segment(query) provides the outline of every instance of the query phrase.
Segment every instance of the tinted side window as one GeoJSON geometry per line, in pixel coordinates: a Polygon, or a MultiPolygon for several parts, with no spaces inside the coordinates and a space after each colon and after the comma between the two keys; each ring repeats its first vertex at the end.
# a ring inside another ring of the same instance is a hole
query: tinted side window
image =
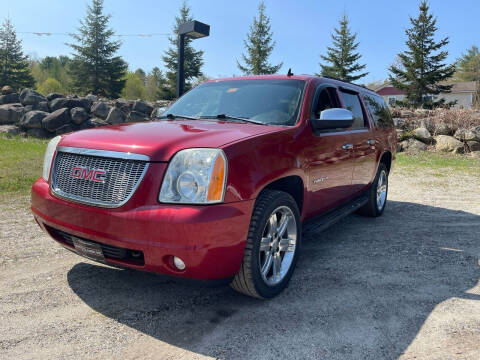
{"type": "Polygon", "coordinates": [[[368,95],[364,95],[365,103],[369,109],[371,113],[375,123],[378,128],[390,128],[394,126],[392,118],[388,108],[385,102],[382,98],[378,96],[368,95]]]}
{"type": "Polygon", "coordinates": [[[320,113],[324,110],[339,107],[336,92],[334,88],[326,88],[322,89],[318,95],[314,109],[314,115],[316,119],[320,118],[320,113]]]}
{"type": "Polygon", "coordinates": [[[342,100],[346,109],[350,110],[353,114],[354,118],[354,123],[353,121],[352,129],[360,129],[366,127],[366,123],[363,115],[363,111],[358,95],[356,94],[341,91],[342,100]]]}

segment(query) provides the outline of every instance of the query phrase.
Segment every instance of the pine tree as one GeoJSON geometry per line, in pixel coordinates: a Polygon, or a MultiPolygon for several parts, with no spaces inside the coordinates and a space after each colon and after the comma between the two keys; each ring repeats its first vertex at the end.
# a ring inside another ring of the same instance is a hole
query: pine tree
{"type": "Polygon", "coordinates": [[[468,49],[466,54],[462,54],[461,58],[457,60],[455,78],[461,81],[480,81],[480,52],[477,46],[473,46],[469,49],[468,49]]]}
{"type": "MultiPolygon", "coordinates": [[[[171,45],[162,58],[166,68],[168,69],[166,73],[167,82],[162,87],[162,97],[166,99],[174,99],[176,95],[176,87],[178,64],[178,29],[181,24],[194,20],[189,10],[191,10],[186,1],[184,1],[181,7],[179,16],[175,16],[175,23],[173,27],[173,36],[168,37],[171,45]]],[[[191,81],[196,78],[202,75],[201,68],[203,65],[203,51],[197,51],[191,46],[192,39],[187,36],[185,38],[184,63],[185,91],[191,88],[191,81]]]]}
{"type": "Polygon", "coordinates": [[[259,11],[258,18],[254,16],[253,23],[250,27],[250,31],[247,35],[247,39],[244,43],[248,55],[242,54],[244,65],[237,61],[238,68],[246,75],[272,74],[277,73],[282,66],[283,62],[277,65],[273,65],[269,63],[268,59],[272,52],[276,43],[273,40],[273,32],[271,31],[270,18],[265,13],[265,9],[266,9],[264,1],[261,1],[258,8],[259,11]]]}
{"type": "Polygon", "coordinates": [[[415,107],[421,106],[428,107],[437,106],[443,104],[446,100],[433,101],[430,96],[436,95],[450,91],[451,86],[443,84],[454,74],[455,69],[455,65],[448,65],[443,62],[448,57],[448,51],[441,49],[449,43],[448,37],[436,42],[434,38],[435,33],[438,29],[436,26],[437,19],[432,16],[429,12],[429,7],[426,0],[423,0],[419,7],[420,12],[419,16],[415,19],[411,17],[410,20],[412,27],[406,30],[407,39],[406,44],[409,49],[404,52],[399,54],[400,65],[392,65],[389,69],[391,73],[389,79],[392,85],[406,92],[406,104],[415,107]]]}
{"type": "Polygon", "coordinates": [[[331,65],[327,65],[320,63],[321,73],[319,76],[328,76],[340,79],[349,82],[356,81],[369,74],[367,72],[356,74],[360,71],[364,70],[367,65],[361,65],[357,62],[361,57],[360,53],[354,53],[360,44],[356,40],[357,34],[351,32],[347,15],[345,14],[340,21],[340,29],[335,28],[332,37],[333,46],[327,48],[327,56],[321,55],[321,59],[330,64],[331,65]]]}
{"type": "Polygon", "coordinates": [[[35,81],[30,70],[28,61],[28,57],[23,54],[21,40],[17,40],[16,32],[9,18],[7,18],[3,23],[0,29],[0,86],[9,85],[14,89],[19,90],[25,87],[34,87],[35,81]]]}
{"type": "Polygon", "coordinates": [[[110,15],[103,15],[103,0],[92,0],[92,4],[88,7],[86,17],[80,21],[79,34],[71,35],[77,42],[74,44],[68,44],[74,51],[72,62],[70,66],[70,73],[73,79],[75,90],[84,93],[90,92],[94,94],[115,98],[119,96],[125,84],[125,74],[127,69],[127,65],[120,57],[115,55],[121,45],[121,41],[113,41],[109,39],[115,34],[108,26],[110,15]]]}

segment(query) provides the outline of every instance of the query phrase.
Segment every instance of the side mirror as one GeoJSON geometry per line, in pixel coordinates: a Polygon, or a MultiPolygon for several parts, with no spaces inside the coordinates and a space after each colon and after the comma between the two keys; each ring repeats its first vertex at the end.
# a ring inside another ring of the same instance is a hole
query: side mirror
{"type": "Polygon", "coordinates": [[[311,119],[312,126],[316,130],[330,130],[340,128],[348,128],[352,126],[354,118],[352,112],[346,109],[340,108],[334,108],[330,109],[324,110],[320,113],[320,119],[311,119]]]}

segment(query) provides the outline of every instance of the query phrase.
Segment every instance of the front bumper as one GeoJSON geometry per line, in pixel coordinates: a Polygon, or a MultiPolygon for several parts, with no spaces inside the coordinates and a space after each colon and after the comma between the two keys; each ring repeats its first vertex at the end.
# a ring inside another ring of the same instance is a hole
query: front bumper
{"type": "MultiPolygon", "coordinates": [[[[32,210],[35,218],[42,229],[53,235],[52,229],[81,238],[116,247],[143,252],[144,263],[140,264],[106,257],[106,262],[116,266],[128,267],[158,273],[202,280],[222,279],[234,276],[241,264],[252,212],[255,200],[251,200],[215,205],[199,206],[159,204],[107,209],[84,205],[60,199],[51,195],[49,184],[42,179],[38,179],[32,187],[32,210]],[[185,262],[186,270],[178,271],[172,264],[172,256],[177,256],[185,262]]],[[[74,247],[63,241],[57,236],[51,236],[65,247],[73,251],[74,247]]]]}

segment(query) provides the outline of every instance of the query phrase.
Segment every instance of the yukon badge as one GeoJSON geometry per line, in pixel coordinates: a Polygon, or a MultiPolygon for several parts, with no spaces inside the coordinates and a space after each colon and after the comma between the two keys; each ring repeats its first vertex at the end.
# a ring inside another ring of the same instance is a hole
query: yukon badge
{"type": "Polygon", "coordinates": [[[314,179],[313,182],[315,184],[326,181],[327,179],[328,181],[328,176],[322,176],[322,177],[314,179]]]}
{"type": "Polygon", "coordinates": [[[88,169],[90,168],[76,166],[72,168],[71,176],[74,178],[84,180],[102,183],[106,183],[105,182],[107,171],[100,169],[88,169]]]}

